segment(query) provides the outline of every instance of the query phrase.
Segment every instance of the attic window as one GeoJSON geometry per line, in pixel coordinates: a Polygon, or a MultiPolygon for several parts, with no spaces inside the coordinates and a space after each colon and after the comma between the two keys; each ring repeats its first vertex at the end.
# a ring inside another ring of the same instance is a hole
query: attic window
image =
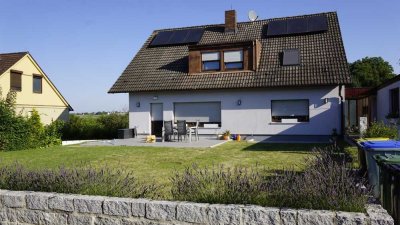
{"type": "Polygon", "coordinates": [[[33,92],[36,93],[42,93],[42,77],[38,75],[33,75],[33,92]]]}
{"type": "Polygon", "coordinates": [[[251,41],[232,43],[215,44],[205,45],[195,45],[189,46],[189,74],[205,72],[228,72],[230,73],[238,71],[256,71],[258,66],[261,53],[261,43],[257,40],[251,41]]]}
{"type": "Polygon", "coordinates": [[[298,49],[287,49],[283,51],[283,55],[282,64],[283,66],[287,66],[300,65],[300,53],[298,49]]]}
{"type": "Polygon", "coordinates": [[[243,69],[243,50],[236,50],[232,51],[224,51],[224,62],[225,68],[226,70],[235,69],[243,69]]]}
{"type": "Polygon", "coordinates": [[[220,69],[220,52],[204,52],[206,53],[202,53],[202,70],[205,71],[219,71],[220,69]]]}
{"type": "Polygon", "coordinates": [[[14,71],[12,70],[10,74],[10,89],[13,91],[22,91],[22,72],[18,71],[14,71]]]}

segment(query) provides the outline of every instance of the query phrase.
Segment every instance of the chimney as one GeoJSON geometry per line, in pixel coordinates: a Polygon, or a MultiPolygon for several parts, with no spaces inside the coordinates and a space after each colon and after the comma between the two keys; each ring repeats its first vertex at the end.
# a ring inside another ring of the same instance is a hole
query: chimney
{"type": "Polygon", "coordinates": [[[237,29],[237,24],[236,11],[234,10],[227,10],[229,11],[225,11],[225,32],[232,32],[236,33],[237,29]]]}

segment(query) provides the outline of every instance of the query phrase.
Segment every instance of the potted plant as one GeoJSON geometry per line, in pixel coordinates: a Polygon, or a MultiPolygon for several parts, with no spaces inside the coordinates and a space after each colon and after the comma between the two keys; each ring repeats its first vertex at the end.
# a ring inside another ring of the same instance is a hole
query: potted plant
{"type": "Polygon", "coordinates": [[[225,130],[222,135],[223,136],[223,140],[229,140],[231,134],[229,130],[225,130]]]}

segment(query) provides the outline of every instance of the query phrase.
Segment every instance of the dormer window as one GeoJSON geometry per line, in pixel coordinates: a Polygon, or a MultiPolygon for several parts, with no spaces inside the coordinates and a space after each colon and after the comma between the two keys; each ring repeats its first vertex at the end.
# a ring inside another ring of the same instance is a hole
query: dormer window
{"type": "Polygon", "coordinates": [[[233,43],[198,45],[189,46],[189,74],[202,73],[216,73],[214,72],[222,73],[227,72],[256,71],[260,60],[261,48],[261,43],[257,40],[251,41],[233,43]]]}
{"type": "Polygon", "coordinates": [[[202,70],[205,71],[220,71],[220,52],[204,52],[206,53],[202,53],[202,70]]]}
{"type": "Polygon", "coordinates": [[[224,65],[226,70],[237,69],[235,70],[243,69],[243,50],[235,50],[231,51],[224,51],[224,65]]]}

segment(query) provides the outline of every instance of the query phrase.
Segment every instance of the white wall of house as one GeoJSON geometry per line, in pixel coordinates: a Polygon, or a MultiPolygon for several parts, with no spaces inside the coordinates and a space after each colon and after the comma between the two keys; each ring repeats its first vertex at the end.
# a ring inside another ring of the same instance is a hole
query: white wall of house
{"type": "MultiPolygon", "coordinates": [[[[220,133],[227,129],[233,133],[242,134],[267,135],[330,135],[333,129],[341,130],[341,103],[339,95],[339,86],[334,87],[302,88],[247,89],[245,90],[216,90],[167,92],[133,93],[129,93],[129,106],[130,110],[129,117],[131,128],[136,127],[139,134],[150,134],[151,128],[150,103],[163,103],[163,120],[174,120],[174,102],[213,102],[217,101],[221,102],[221,126],[218,130],[212,129],[201,129],[199,133],[206,133],[211,134],[220,133]],[[296,99],[309,99],[309,114],[310,118],[309,122],[297,123],[282,123],[272,122],[271,113],[271,100],[293,100],[296,99]],[[236,104],[241,99],[241,105],[236,104]],[[327,98],[327,103],[323,100],[327,98]]],[[[342,90],[342,96],[344,96],[344,87],[342,90]]]]}
{"type": "Polygon", "coordinates": [[[377,117],[378,121],[385,121],[386,123],[388,122],[386,118],[385,118],[388,114],[390,110],[390,90],[396,88],[400,88],[400,81],[398,81],[382,88],[377,91],[377,117]]]}

